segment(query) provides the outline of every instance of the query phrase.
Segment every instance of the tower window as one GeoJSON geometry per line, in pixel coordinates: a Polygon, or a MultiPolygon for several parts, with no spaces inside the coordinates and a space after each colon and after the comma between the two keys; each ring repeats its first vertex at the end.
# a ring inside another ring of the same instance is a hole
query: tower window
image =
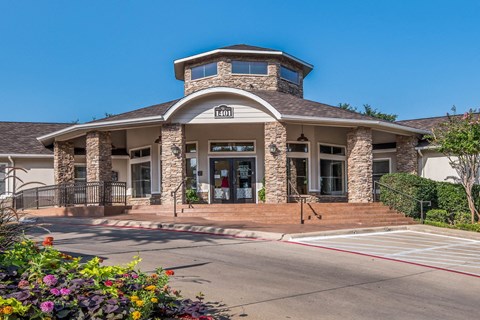
{"type": "Polygon", "coordinates": [[[198,66],[191,68],[191,80],[194,80],[211,76],[217,75],[217,62],[212,62],[214,63],[210,63],[198,66]]]}
{"type": "Polygon", "coordinates": [[[286,67],[282,66],[281,65],[280,75],[282,79],[289,81],[296,84],[299,84],[299,73],[286,67]]]}
{"type": "Polygon", "coordinates": [[[232,73],[235,74],[246,74],[263,75],[267,75],[268,73],[268,66],[267,62],[246,61],[242,61],[234,60],[236,61],[232,61],[232,73]]]}

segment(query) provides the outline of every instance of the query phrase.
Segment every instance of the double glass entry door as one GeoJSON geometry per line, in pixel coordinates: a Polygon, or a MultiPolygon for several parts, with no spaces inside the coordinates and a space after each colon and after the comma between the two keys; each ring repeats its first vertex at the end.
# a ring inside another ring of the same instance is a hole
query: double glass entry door
{"type": "Polygon", "coordinates": [[[210,161],[210,174],[211,196],[211,203],[255,203],[256,199],[255,180],[255,158],[212,158],[210,161]]]}

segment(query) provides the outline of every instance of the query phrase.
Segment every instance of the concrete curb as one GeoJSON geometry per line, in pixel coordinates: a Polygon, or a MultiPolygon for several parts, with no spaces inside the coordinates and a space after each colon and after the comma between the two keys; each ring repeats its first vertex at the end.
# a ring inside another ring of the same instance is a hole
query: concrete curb
{"type": "Polygon", "coordinates": [[[247,238],[276,241],[288,241],[311,237],[319,237],[341,235],[348,235],[395,231],[402,230],[408,230],[448,236],[465,238],[475,240],[480,240],[480,233],[436,227],[427,225],[408,225],[394,226],[372,227],[323,231],[290,234],[250,230],[217,227],[180,223],[157,222],[132,220],[122,220],[103,218],[73,218],[51,217],[28,217],[39,223],[54,223],[69,224],[88,225],[112,227],[123,228],[133,228],[154,229],[170,231],[200,233],[223,236],[228,236],[242,238],[247,238]]]}
{"type": "Polygon", "coordinates": [[[207,234],[229,236],[243,238],[250,238],[268,240],[282,240],[286,234],[281,233],[267,232],[249,230],[226,228],[176,223],[167,223],[146,221],[126,220],[120,220],[104,218],[98,218],[94,219],[90,218],[75,218],[37,217],[37,223],[57,223],[68,224],[89,225],[126,228],[135,228],[154,229],[171,231],[186,232],[203,233],[207,234]]]}

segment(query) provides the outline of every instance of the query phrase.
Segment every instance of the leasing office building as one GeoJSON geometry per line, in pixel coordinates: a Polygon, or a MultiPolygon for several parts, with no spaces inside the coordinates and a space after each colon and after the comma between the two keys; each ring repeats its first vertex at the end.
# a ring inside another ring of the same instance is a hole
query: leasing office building
{"type": "Polygon", "coordinates": [[[201,199],[209,203],[258,203],[258,191],[264,183],[267,203],[287,203],[289,194],[296,192],[311,196],[311,201],[371,202],[373,180],[388,172],[403,172],[416,173],[418,168],[416,146],[419,137],[427,131],[377,119],[331,106],[303,99],[303,81],[313,69],[312,65],[281,51],[245,45],[233,45],[174,61],[175,77],[184,82],[185,94],[183,98],[136,110],[88,123],[75,125],[38,137],[45,146],[54,146],[54,176],[56,184],[78,181],[104,181],[117,180],[126,182],[130,204],[172,203],[171,193],[186,178],[188,188],[196,190],[201,199]]]}

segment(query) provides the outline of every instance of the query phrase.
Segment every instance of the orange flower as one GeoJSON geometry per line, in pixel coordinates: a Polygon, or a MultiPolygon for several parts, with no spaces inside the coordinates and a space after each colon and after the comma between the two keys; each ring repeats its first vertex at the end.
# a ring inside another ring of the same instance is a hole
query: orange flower
{"type": "Polygon", "coordinates": [[[154,291],[156,288],[156,286],[152,285],[148,285],[150,286],[145,287],[145,290],[150,291],[154,291]]]}
{"type": "Polygon", "coordinates": [[[136,311],[132,312],[132,318],[135,320],[137,320],[141,318],[141,313],[139,311],[136,311]]]}
{"type": "Polygon", "coordinates": [[[173,270],[166,270],[165,273],[167,276],[173,276],[175,274],[173,270]]]}
{"type": "Polygon", "coordinates": [[[7,315],[9,315],[13,313],[13,307],[9,306],[5,306],[3,309],[3,313],[7,315]]]}
{"type": "Polygon", "coordinates": [[[53,246],[53,242],[54,238],[49,236],[44,238],[46,239],[42,242],[43,246],[53,246]]]}

